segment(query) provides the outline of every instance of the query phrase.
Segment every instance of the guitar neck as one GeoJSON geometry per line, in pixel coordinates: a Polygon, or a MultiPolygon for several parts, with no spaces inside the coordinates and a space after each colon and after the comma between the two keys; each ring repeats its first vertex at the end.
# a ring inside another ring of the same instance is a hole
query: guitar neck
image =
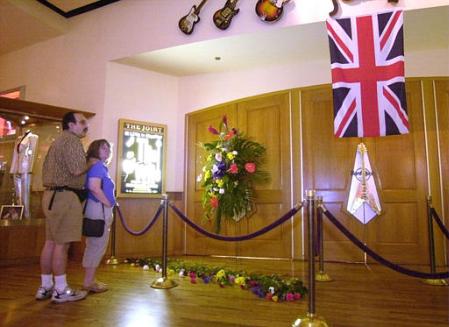
{"type": "Polygon", "coordinates": [[[197,7],[195,11],[195,15],[196,14],[198,15],[200,12],[202,8],[205,4],[208,1],[206,0],[202,0],[200,4],[197,7]]]}

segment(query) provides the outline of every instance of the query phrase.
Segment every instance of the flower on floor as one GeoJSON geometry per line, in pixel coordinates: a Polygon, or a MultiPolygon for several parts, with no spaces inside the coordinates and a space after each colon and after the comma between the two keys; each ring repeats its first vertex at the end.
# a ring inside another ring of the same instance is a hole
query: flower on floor
{"type": "Polygon", "coordinates": [[[208,220],[214,220],[216,233],[220,232],[222,217],[231,218],[237,221],[247,216],[254,210],[254,184],[268,181],[268,174],[259,169],[264,159],[266,151],[265,146],[250,140],[234,128],[229,128],[226,116],[224,116],[217,129],[209,125],[208,131],[219,138],[215,141],[203,144],[206,154],[205,163],[197,180],[204,189],[202,196],[202,205],[205,210],[205,215],[208,220]]]}
{"type": "MultiPolygon", "coordinates": [[[[302,299],[307,294],[307,290],[302,281],[297,278],[285,278],[278,275],[250,274],[244,271],[237,271],[221,267],[211,266],[195,263],[185,262],[178,260],[168,261],[167,271],[171,270],[177,273],[180,278],[189,277],[191,284],[197,284],[197,280],[205,282],[203,284],[215,283],[221,288],[235,285],[245,290],[249,290],[258,297],[274,302],[293,301],[302,299]]],[[[131,264],[131,266],[152,267],[158,272],[156,267],[161,268],[161,262],[157,259],[149,258],[141,259],[129,258],[125,261],[131,264]]]]}

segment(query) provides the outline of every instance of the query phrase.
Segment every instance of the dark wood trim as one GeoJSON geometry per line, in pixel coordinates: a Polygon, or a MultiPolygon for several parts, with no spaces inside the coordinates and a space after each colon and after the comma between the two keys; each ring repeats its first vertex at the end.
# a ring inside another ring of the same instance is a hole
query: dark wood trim
{"type": "Polygon", "coordinates": [[[62,10],[58,7],[53,4],[49,1],[45,0],[37,0],[37,1],[65,18],[70,18],[74,16],[94,10],[112,3],[120,1],[121,0],[100,0],[84,6],[68,11],[67,12],[62,10]]]}
{"type": "Polygon", "coordinates": [[[71,111],[81,113],[87,118],[93,117],[96,113],[75,109],[67,108],[27,101],[16,99],[12,99],[4,97],[0,97],[0,112],[6,112],[18,115],[29,115],[30,117],[43,118],[51,120],[61,121],[64,114],[71,111]]]}

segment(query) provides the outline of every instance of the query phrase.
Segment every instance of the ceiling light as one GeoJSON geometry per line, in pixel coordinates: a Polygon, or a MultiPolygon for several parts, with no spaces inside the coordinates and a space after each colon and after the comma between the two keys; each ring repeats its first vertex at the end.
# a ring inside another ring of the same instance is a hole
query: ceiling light
{"type": "Polygon", "coordinates": [[[21,125],[25,125],[26,123],[26,121],[25,120],[21,120],[20,124],[21,122],[21,125]]]}
{"type": "Polygon", "coordinates": [[[27,115],[26,115],[22,118],[26,121],[29,120],[30,117],[27,115]]]}

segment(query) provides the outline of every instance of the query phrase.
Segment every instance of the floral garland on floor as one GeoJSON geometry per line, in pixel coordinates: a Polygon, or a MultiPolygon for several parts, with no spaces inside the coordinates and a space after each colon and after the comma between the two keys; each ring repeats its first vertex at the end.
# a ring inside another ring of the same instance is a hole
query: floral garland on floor
{"type": "MultiPolygon", "coordinates": [[[[169,259],[167,269],[167,274],[172,275],[176,273],[182,278],[188,277],[191,283],[195,284],[200,280],[206,284],[215,283],[221,287],[237,285],[242,289],[249,290],[257,296],[274,302],[291,301],[300,300],[307,294],[307,290],[302,281],[297,278],[290,278],[286,279],[278,275],[273,274],[271,275],[257,274],[253,273],[249,274],[244,271],[238,271],[229,269],[219,266],[211,266],[195,263],[189,263],[178,260],[170,261],[169,259]]],[[[134,266],[139,266],[146,270],[152,269],[157,272],[162,272],[161,261],[157,259],[149,258],[140,259],[138,258],[129,258],[124,261],[134,266]]]]}
{"type": "Polygon", "coordinates": [[[234,128],[229,128],[226,116],[224,116],[219,126],[218,130],[210,125],[208,131],[219,138],[217,140],[202,145],[206,152],[205,164],[202,169],[202,173],[197,177],[197,182],[202,182],[201,186],[204,187],[202,198],[202,205],[205,210],[205,217],[209,220],[215,220],[215,229],[216,233],[220,232],[222,217],[231,218],[237,221],[247,216],[254,211],[254,195],[253,184],[268,181],[268,173],[259,170],[259,165],[263,162],[266,150],[264,146],[247,138],[241,133],[234,128]]]}

